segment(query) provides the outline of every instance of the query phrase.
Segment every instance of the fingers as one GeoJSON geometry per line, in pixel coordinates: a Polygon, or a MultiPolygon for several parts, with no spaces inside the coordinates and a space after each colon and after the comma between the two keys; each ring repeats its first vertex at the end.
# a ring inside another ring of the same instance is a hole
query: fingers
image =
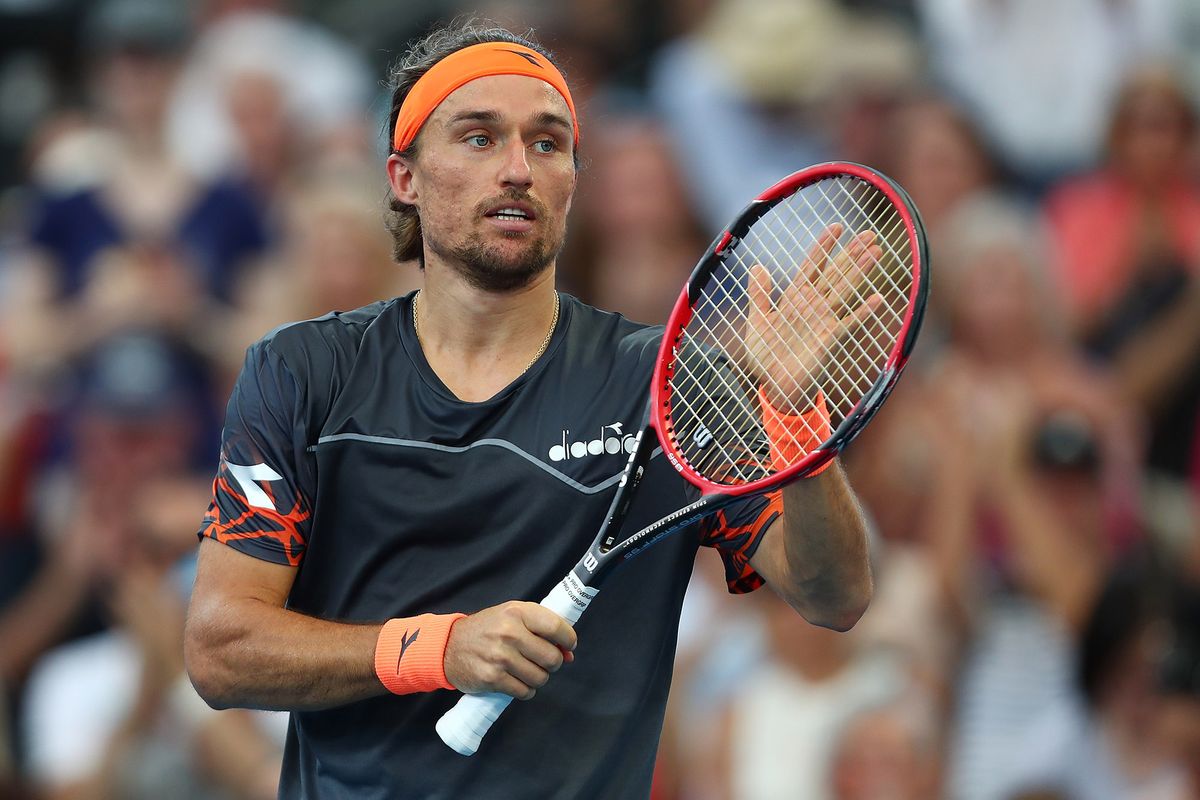
{"type": "Polygon", "coordinates": [[[577,643],[577,636],[574,628],[561,617],[543,606],[533,603],[521,603],[520,607],[523,619],[528,630],[538,636],[562,649],[573,651],[577,643]]]}
{"type": "Polygon", "coordinates": [[[870,259],[868,249],[873,243],[875,234],[864,230],[853,237],[845,245],[839,244],[846,227],[840,223],[833,223],[825,229],[810,248],[805,260],[796,273],[796,277],[783,292],[778,305],[790,316],[797,313],[807,318],[814,309],[819,317],[831,310],[836,311],[847,288],[857,285],[870,259]]]}
{"type": "MultiPolygon", "coordinates": [[[[788,283],[778,303],[779,307],[803,309],[821,297],[827,298],[829,305],[837,310],[845,305],[854,288],[860,283],[864,274],[882,259],[882,249],[877,243],[878,237],[874,230],[863,230],[856,234],[844,245],[838,244],[846,228],[842,223],[833,223],[825,229],[810,248],[804,261],[796,272],[796,278],[788,283]]],[[[773,283],[769,271],[759,263],[751,267],[748,288],[751,320],[772,312],[771,297],[773,283]]]]}
{"type": "Polygon", "coordinates": [[[830,276],[827,298],[836,313],[841,314],[853,299],[856,290],[863,280],[865,275],[881,261],[883,253],[882,249],[877,243],[878,238],[874,231],[868,230],[859,233],[851,239],[850,243],[833,260],[835,266],[834,275],[830,276]]]}
{"type": "Polygon", "coordinates": [[[574,629],[555,613],[535,603],[512,602],[479,611],[456,623],[447,644],[444,665],[446,676],[455,687],[466,692],[501,692],[519,699],[530,699],[564,663],[572,660],[576,639],[574,629]]]}
{"type": "Polygon", "coordinates": [[[828,260],[845,229],[841,223],[834,223],[826,228],[809,251],[804,266],[798,273],[806,275],[808,283],[815,285],[824,269],[828,260]]]}
{"type": "Polygon", "coordinates": [[[540,688],[548,682],[550,675],[547,671],[527,659],[516,659],[508,668],[508,674],[520,684],[520,694],[513,694],[517,699],[527,700],[532,698],[540,688]]]}
{"type": "Polygon", "coordinates": [[[849,314],[840,321],[839,338],[852,335],[864,326],[884,307],[884,297],[878,293],[874,293],[849,314]]]}
{"type": "Polygon", "coordinates": [[[531,700],[536,694],[537,688],[544,685],[544,681],[535,686],[524,682],[508,672],[498,673],[494,681],[485,689],[480,691],[499,692],[520,700],[531,700]]]}
{"type": "Polygon", "coordinates": [[[535,636],[524,638],[517,642],[517,648],[521,656],[536,666],[549,673],[557,671],[564,662],[564,651],[547,640],[535,636]]]}
{"type": "Polygon", "coordinates": [[[767,268],[760,264],[756,264],[751,267],[749,274],[748,291],[750,302],[749,313],[751,326],[767,317],[771,311],[771,295],[773,287],[773,281],[767,268]]]}

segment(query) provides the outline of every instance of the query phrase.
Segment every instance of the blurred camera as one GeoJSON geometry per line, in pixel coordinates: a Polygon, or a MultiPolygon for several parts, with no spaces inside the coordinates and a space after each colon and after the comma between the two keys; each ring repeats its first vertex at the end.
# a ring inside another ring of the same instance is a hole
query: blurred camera
{"type": "Polygon", "coordinates": [[[1095,430],[1089,419],[1081,413],[1073,410],[1062,409],[1046,414],[1034,430],[1030,444],[1031,461],[1035,466],[1043,469],[1090,474],[1095,473],[1100,465],[1100,451],[1095,430]]]}

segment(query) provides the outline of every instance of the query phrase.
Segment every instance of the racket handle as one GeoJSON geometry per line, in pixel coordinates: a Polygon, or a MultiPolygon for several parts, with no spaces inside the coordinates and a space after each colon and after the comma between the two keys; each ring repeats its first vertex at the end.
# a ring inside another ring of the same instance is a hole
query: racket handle
{"type": "Polygon", "coordinates": [[[460,754],[467,756],[473,755],[477,750],[483,737],[514,697],[502,693],[484,693],[482,694],[467,694],[461,697],[455,706],[443,715],[436,724],[436,731],[445,744],[460,754]]]}
{"type": "MultiPolygon", "coordinates": [[[[514,698],[504,693],[482,693],[478,694],[466,694],[447,712],[440,718],[435,727],[438,734],[444,743],[459,754],[469,756],[476,752],[483,737],[514,698]]],[[[541,601],[541,605],[555,612],[573,626],[578,620],[597,591],[579,581],[572,571],[541,601]]]]}

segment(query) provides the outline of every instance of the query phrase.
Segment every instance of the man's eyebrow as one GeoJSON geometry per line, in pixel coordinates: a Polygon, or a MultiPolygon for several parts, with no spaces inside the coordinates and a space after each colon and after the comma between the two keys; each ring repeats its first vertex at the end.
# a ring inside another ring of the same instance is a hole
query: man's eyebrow
{"type": "MultiPolygon", "coordinates": [[[[480,122],[492,124],[499,124],[502,120],[500,113],[494,110],[480,109],[476,110],[463,110],[453,115],[445,124],[452,126],[467,122],[480,122]]],[[[537,114],[533,119],[534,124],[539,127],[558,127],[572,133],[574,129],[570,120],[562,115],[548,111],[544,111],[537,114]]]]}
{"type": "Polygon", "coordinates": [[[539,113],[535,118],[535,123],[540,126],[555,126],[563,128],[570,132],[574,129],[572,123],[566,118],[559,114],[547,111],[539,113]]]}
{"type": "Polygon", "coordinates": [[[493,110],[465,110],[455,114],[448,120],[448,124],[452,125],[464,122],[485,122],[494,124],[500,122],[500,117],[499,113],[493,110]]]}

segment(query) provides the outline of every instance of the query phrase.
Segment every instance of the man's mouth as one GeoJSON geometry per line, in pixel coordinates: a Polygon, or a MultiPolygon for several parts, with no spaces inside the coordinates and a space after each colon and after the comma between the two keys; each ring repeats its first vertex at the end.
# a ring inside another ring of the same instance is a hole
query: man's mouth
{"type": "Polygon", "coordinates": [[[530,207],[524,204],[510,204],[498,207],[488,212],[485,216],[507,221],[532,221],[536,219],[536,215],[530,207]]]}

